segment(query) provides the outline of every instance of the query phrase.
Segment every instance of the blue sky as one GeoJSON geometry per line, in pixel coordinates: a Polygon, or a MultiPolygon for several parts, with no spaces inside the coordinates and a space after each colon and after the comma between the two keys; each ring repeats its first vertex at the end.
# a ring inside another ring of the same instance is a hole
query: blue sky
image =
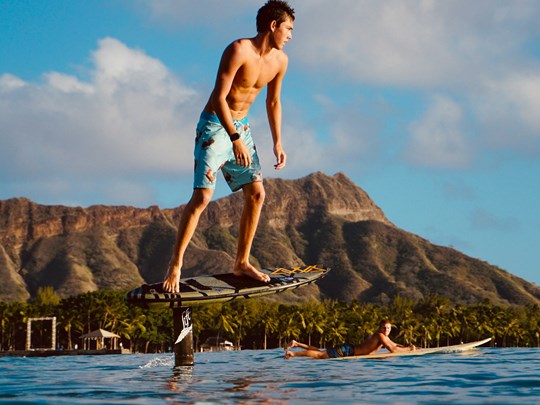
{"type": "MultiPolygon", "coordinates": [[[[395,225],[440,245],[450,246],[540,285],[540,24],[540,2],[533,0],[463,0],[443,1],[421,0],[291,0],[297,14],[293,39],[286,47],[290,63],[281,98],[284,106],[283,139],[289,165],[280,172],[274,172],[270,138],[262,94],[251,110],[250,117],[266,177],[299,178],[318,170],[330,175],[343,172],[365,190],[395,225]]],[[[251,0],[208,1],[168,0],[0,0],[0,199],[24,196],[42,204],[85,206],[94,204],[173,207],[186,203],[191,193],[194,126],[211,90],[222,51],[233,39],[255,35],[255,15],[262,3],[251,0]]],[[[230,193],[221,178],[216,198],[230,193]]]]}

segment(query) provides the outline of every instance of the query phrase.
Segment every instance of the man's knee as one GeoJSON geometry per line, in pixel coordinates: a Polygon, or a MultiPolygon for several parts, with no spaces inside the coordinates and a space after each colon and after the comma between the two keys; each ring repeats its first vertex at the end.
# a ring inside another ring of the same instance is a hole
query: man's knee
{"type": "Polygon", "coordinates": [[[266,196],[264,188],[261,183],[255,183],[245,190],[246,191],[245,195],[247,202],[253,205],[257,206],[263,204],[266,196]]]}
{"type": "Polygon", "coordinates": [[[213,189],[195,189],[193,193],[192,197],[190,201],[190,205],[193,210],[199,210],[201,211],[205,209],[211,201],[213,194],[213,189]]]}
{"type": "Polygon", "coordinates": [[[264,188],[260,188],[262,189],[258,190],[253,194],[252,194],[251,198],[255,204],[263,204],[264,201],[266,196],[264,188]]]}

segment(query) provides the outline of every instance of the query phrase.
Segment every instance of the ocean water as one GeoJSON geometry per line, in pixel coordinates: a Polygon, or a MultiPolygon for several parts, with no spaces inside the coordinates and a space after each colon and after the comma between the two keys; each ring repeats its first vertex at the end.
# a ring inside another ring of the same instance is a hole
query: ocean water
{"type": "Polygon", "coordinates": [[[400,357],[382,360],[327,361],[302,358],[283,360],[283,350],[195,353],[195,366],[174,369],[174,354],[81,356],[66,356],[42,358],[0,358],[0,403],[53,404],[286,404],[381,404],[434,404],[540,404],[540,348],[481,348],[470,352],[447,354],[437,354],[418,357],[400,357]]]}

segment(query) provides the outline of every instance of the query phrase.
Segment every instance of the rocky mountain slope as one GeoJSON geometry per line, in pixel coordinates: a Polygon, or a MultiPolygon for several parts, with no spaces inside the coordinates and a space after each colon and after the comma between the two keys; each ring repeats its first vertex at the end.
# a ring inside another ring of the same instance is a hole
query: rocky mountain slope
{"type": "MultiPolygon", "coordinates": [[[[454,302],[471,303],[487,300],[495,304],[540,304],[540,288],[501,269],[465,255],[451,248],[433,245],[429,241],[394,226],[366,193],[342,173],[330,177],[319,172],[297,180],[272,179],[265,181],[266,201],[252,252],[254,263],[261,266],[316,264],[332,267],[330,275],[315,286],[297,290],[300,299],[324,297],[349,301],[385,302],[398,294],[415,299],[435,294],[447,297],[454,302]]],[[[66,296],[101,289],[127,290],[143,283],[161,282],[165,272],[182,208],[163,209],[153,206],[145,209],[123,206],[92,206],[88,208],[40,205],[23,198],[0,201],[0,301],[23,301],[35,295],[39,286],[52,286],[59,295],[66,296]]],[[[242,207],[242,194],[237,193],[211,203],[201,218],[200,224],[186,255],[183,276],[229,272],[236,248],[237,227],[242,207]]]]}

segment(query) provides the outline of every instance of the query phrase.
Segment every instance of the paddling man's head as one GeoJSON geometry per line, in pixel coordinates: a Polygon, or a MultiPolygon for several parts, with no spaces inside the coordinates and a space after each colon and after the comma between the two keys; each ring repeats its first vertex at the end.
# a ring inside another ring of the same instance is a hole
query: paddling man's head
{"type": "Polygon", "coordinates": [[[382,320],[379,326],[379,332],[383,333],[384,335],[389,336],[392,326],[390,321],[388,320],[382,320]]]}

